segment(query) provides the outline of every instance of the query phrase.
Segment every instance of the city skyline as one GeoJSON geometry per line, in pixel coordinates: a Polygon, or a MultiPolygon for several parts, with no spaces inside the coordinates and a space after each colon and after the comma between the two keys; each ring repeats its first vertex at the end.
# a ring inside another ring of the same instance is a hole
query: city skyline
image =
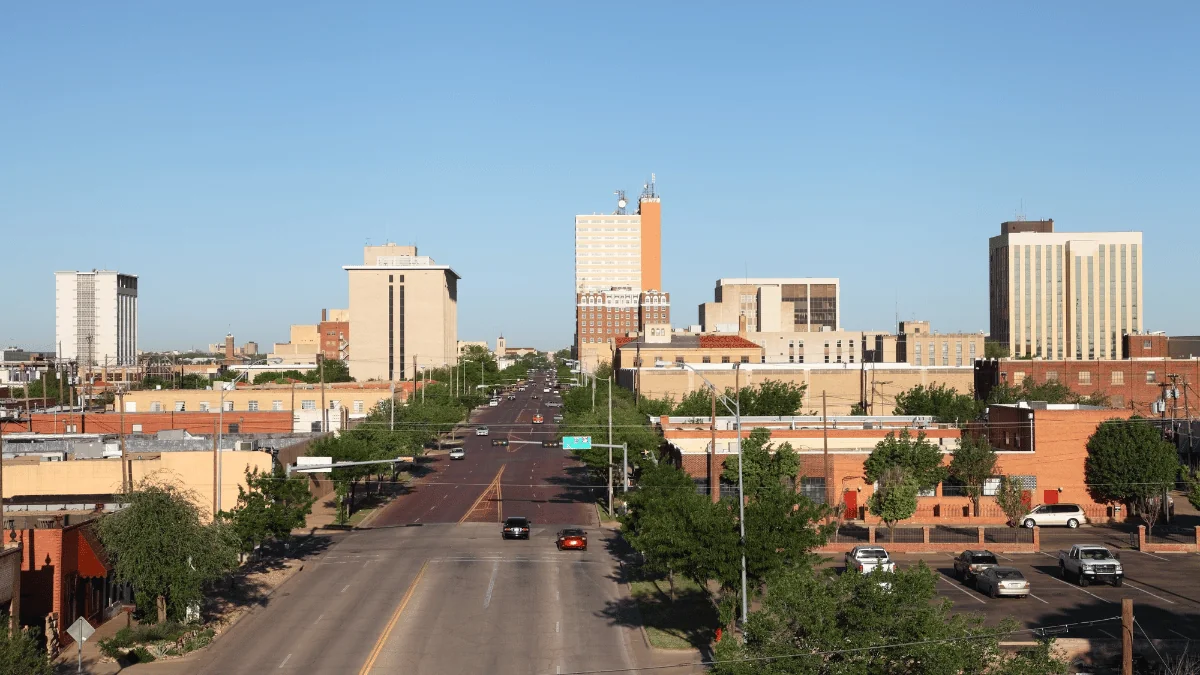
{"type": "Polygon", "coordinates": [[[348,290],[341,266],[369,242],[413,244],[462,273],[459,336],[557,348],[571,344],[571,215],[612,212],[616,188],[633,198],[653,171],[670,206],[663,234],[662,287],[672,295],[675,325],[691,325],[715,278],[800,276],[841,278],[845,329],[894,329],[894,317],[927,319],[946,332],[988,329],[987,240],[1003,220],[1054,218],[1062,232],[1143,231],[1146,331],[1200,333],[1194,318],[1170,309],[1188,304],[1185,285],[1174,283],[1169,250],[1190,250],[1200,243],[1188,197],[1199,171],[1188,163],[1200,144],[1191,128],[1200,100],[1184,83],[1198,48],[1186,35],[1197,10],[1181,3],[1149,17],[1116,5],[1094,7],[1084,17],[1068,8],[1042,8],[1035,16],[1016,7],[916,9],[783,8],[764,18],[724,8],[679,16],[667,8],[639,8],[639,20],[616,30],[635,49],[580,51],[579,38],[610,24],[587,7],[510,13],[485,6],[463,18],[433,6],[406,12],[382,6],[352,17],[311,7],[289,10],[286,32],[275,26],[282,15],[264,8],[222,15],[207,8],[20,8],[0,60],[0,74],[17,104],[0,111],[0,142],[9,150],[0,166],[0,225],[21,255],[9,262],[9,278],[23,280],[0,326],[0,342],[35,350],[54,348],[53,270],[116,268],[140,276],[138,346],[147,350],[203,346],[225,331],[264,344],[285,340],[290,324],[311,323],[318,308],[343,306],[348,290]],[[610,86],[615,73],[618,99],[634,89],[638,105],[582,104],[610,86]],[[203,61],[187,56],[219,40],[227,50],[203,61]],[[824,28],[855,22],[854,38],[824,28]],[[304,284],[277,284],[280,273],[295,274],[304,284]],[[463,105],[462,90],[488,105],[463,105]],[[398,25],[413,39],[391,39],[398,25]]]}

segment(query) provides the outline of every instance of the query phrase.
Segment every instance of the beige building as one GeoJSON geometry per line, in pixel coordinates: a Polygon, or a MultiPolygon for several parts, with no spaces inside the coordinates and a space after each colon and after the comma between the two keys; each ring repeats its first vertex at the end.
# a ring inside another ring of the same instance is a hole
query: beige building
{"type": "Polygon", "coordinates": [[[824,330],[840,331],[840,281],[836,278],[744,278],[740,279],[719,279],[716,284],[713,301],[699,305],[699,315],[702,333],[733,333],[738,331],[740,316],[747,319],[747,333],[760,332],[766,333],[809,332],[824,330]]]}
{"type": "Polygon", "coordinates": [[[917,366],[972,366],[976,360],[984,358],[985,336],[982,332],[974,333],[939,333],[930,331],[929,321],[901,321],[898,328],[897,360],[917,366]]]}
{"type": "Polygon", "coordinates": [[[349,359],[350,374],[359,381],[411,379],[420,369],[450,365],[457,362],[459,351],[457,336],[457,284],[460,277],[448,265],[439,265],[429,256],[419,256],[415,247],[390,244],[364,247],[364,264],[344,267],[349,276],[350,334],[354,337],[349,359]]]}
{"type": "Polygon", "coordinates": [[[897,361],[896,343],[897,337],[885,331],[818,331],[796,332],[747,332],[744,337],[763,347],[763,363],[849,363],[874,362],[893,363],[897,361]]]}
{"type": "Polygon", "coordinates": [[[469,348],[476,347],[483,349],[490,352],[491,350],[489,343],[486,341],[457,341],[457,353],[459,357],[464,356],[469,348]]]}
{"type": "Polygon", "coordinates": [[[707,387],[704,381],[692,368],[698,370],[720,390],[738,385],[749,386],[767,380],[783,381],[808,386],[800,409],[804,414],[821,409],[821,392],[825,392],[829,415],[848,415],[855,404],[862,405],[869,415],[890,415],[894,408],[895,396],[917,385],[943,384],[964,393],[973,388],[974,371],[973,367],[918,367],[900,363],[815,364],[707,363],[688,363],[689,369],[670,362],[657,366],[643,355],[643,368],[623,368],[618,375],[622,387],[636,388],[641,396],[679,400],[691,392],[707,387]]]}
{"type": "Polygon", "coordinates": [[[990,338],[1005,344],[1013,357],[1032,357],[1061,360],[1123,359],[1122,334],[1143,332],[1142,273],[1144,266],[1141,232],[1054,232],[1053,220],[1003,222],[1000,235],[989,239],[990,338]]]}
{"type": "Polygon", "coordinates": [[[624,193],[618,193],[617,212],[610,214],[576,215],[575,220],[575,289],[577,293],[619,287],[630,287],[636,291],[661,290],[661,204],[652,179],[645,187],[638,201],[637,214],[627,214],[624,193]]]}
{"type": "MultiPolygon", "coordinates": [[[[235,389],[224,392],[225,412],[287,411],[296,414],[306,411],[320,411],[323,399],[325,408],[333,412],[330,417],[339,417],[344,407],[350,419],[366,415],[380,402],[390,398],[391,390],[388,383],[354,382],[325,384],[323,396],[321,385],[315,384],[239,386],[235,389]]],[[[151,412],[215,412],[220,410],[222,399],[219,383],[214,383],[214,388],[198,390],[189,389],[137,390],[127,392],[123,397],[126,413],[151,412]]],[[[404,389],[397,388],[396,394],[402,398],[404,389]]]]}
{"type": "Polygon", "coordinates": [[[291,325],[288,343],[274,343],[272,351],[267,358],[273,360],[278,359],[282,365],[308,365],[314,367],[317,361],[317,355],[320,351],[320,337],[317,325],[291,325]]]}

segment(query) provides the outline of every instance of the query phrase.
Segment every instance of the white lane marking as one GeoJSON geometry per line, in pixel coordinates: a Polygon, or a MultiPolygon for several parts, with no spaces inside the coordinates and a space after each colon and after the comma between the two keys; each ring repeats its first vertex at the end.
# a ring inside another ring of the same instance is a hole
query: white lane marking
{"type": "Polygon", "coordinates": [[[1185,635],[1173,630],[1174,629],[1168,629],[1168,631],[1176,635],[1189,641],[1193,639],[1193,638],[1185,635]]]}
{"type": "Polygon", "coordinates": [[[348,583],[339,593],[344,593],[350,586],[348,583]]]}
{"type": "Polygon", "coordinates": [[[319,622],[324,615],[324,613],[321,613],[314,622],[314,624],[319,622]]]}
{"type": "Polygon", "coordinates": [[[970,592],[956,584],[952,583],[941,577],[938,578],[939,581],[944,581],[953,588],[963,593],[974,600],[982,604],[986,604],[986,602],[978,597],[973,593],[970,592]]]}
{"type": "Polygon", "coordinates": [[[560,622],[558,621],[556,621],[556,633],[559,633],[560,631],[560,622]]]}
{"type": "Polygon", "coordinates": [[[1046,604],[1050,604],[1047,601],[1031,593],[1030,596],[1046,604]]]}
{"type": "Polygon", "coordinates": [[[994,554],[998,557],[1011,562],[1013,559],[1003,555],[999,554],[994,554]]]}
{"type": "Polygon", "coordinates": [[[499,565],[499,561],[498,560],[494,562],[493,569],[484,601],[483,606],[486,610],[490,604],[492,596],[499,565]]]}
{"type": "Polygon", "coordinates": [[[372,562],[374,562],[374,560],[367,560],[364,564],[364,569],[372,562]]]}
{"type": "Polygon", "coordinates": [[[1151,592],[1139,587],[1129,583],[1128,581],[1124,581],[1122,585],[1138,590],[1151,596],[1159,599],[1170,604],[1176,604],[1175,602],[1151,592]]]}
{"type": "Polygon", "coordinates": [[[1096,629],[1100,632],[1106,635],[1111,638],[1115,639],[1118,637],[1117,636],[1103,629],[1096,629]]]}
{"type": "Polygon", "coordinates": [[[1083,588],[1065,581],[1055,576],[1042,572],[1038,572],[1045,576],[1071,588],[1073,588],[1092,597],[1105,602],[1112,603],[1112,601],[1096,595],[1083,588]]]}
{"type": "Polygon", "coordinates": [[[292,654],[289,653],[281,663],[279,666],[279,669],[283,669],[290,658],[292,654]]]}
{"type": "Polygon", "coordinates": [[[1055,555],[1050,554],[1043,551],[1038,551],[1039,554],[1049,557],[1056,560],[1059,558],[1055,555]]]}
{"type": "Polygon", "coordinates": [[[1143,551],[1138,551],[1140,552],[1151,557],[1161,560],[1166,561],[1170,561],[1170,559],[1166,558],[1156,555],[1143,551]]]}

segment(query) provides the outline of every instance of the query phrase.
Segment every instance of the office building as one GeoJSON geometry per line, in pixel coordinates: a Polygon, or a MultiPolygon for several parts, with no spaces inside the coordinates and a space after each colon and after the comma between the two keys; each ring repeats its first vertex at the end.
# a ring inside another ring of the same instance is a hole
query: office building
{"type": "Polygon", "coordinates": [[[460,278],[449,265],[440,265],[428,256],[419,256],[415,246],[388,245],[364,247],[364,264],[343,267],[349,274],[349,328],[354,340],[353,348],[349,353],[350,375],[359,381],[411,379],[420,369],[441,367],[456,363],[458,355],[457,324],[457,284],[460,278]]]}
{"type": "Polygon", "coordinates": [[[55,273],[55,287],[56,345],[60,359],[77,362],[83,368],[136,365],[137,351],[138,311],[137,276],[107,270],[61,271],[55,273]]]}
{"type": "Polygon", "coordinates": [[[929,321],[910,321],[900,321],[896,338],[896,360],[918,366],[972,366],[976,360],[984,358],[985,348],[985,336],[982,332],[972,333],[943,333],[931,332],[929,321]]]}
{"type": "Polygon", "coordinates": [[[576,267],[575,292],[596,291],[627,286],[640,291],[661,290],[661,205],[653,179],[645,185],[635,214],[627,214],[624,193],[618,193],[618,209],[612,214],[577,215],[575,219],[575,257],[576,267]]]}
{"type": "Polygon", "coordinates": [[[739,317],[747,318],[747,332],[808,332],[824,330],[840,331],[840,281],[836,278],[743,278],[739,279],[719,279],[716,283],[714,301],[699,305],[699,315],[702,332],[732,333],[738,331],[739,317]]]}
{"type": "Polygon", "coordinates": [[[350,337],[349,309],[337,309],[327,310],[323,309],[321,315],[321,322],[317,325],[320,342],[320,352],[325,360],[347,361],[349,353],[350,337]]]}
{"type": "Polygon", "coordinates": [[[1142,333],[1142,234],[1138,232],[1054,232],[1053,220],[1003,222],[1000,235],[989,239],[990,338],[1007,346],[1011,356],[1070,360],[1123,359],[1122,336],[1126,333],[1142,333]]]}

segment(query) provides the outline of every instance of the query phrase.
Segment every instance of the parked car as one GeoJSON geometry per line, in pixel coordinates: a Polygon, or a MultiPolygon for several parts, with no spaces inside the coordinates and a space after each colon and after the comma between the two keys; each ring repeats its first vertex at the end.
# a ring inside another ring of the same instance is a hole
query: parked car
{"type": "Polygon", "coordinates": [[[557,543],[558,550],[575,549],[585,551],[587,550],[587,539],[585,531],[581,529],[563,529],[558,532],[557,543]]]}
{"type": "Polygon", "coordinates": [[[564,415],[558,414],[560,415],[554,415],[553,420],[556,423],[562,423],[564,419],[564,415]]]}
{"type": "Polygon", "coordinates": [[[1075,528],[1088,521],[1080,505],[1060,503],[1043,505],[1036,507],[1026,515],[1022,522],[1025,528],[1052,526],[1065,526],[1071,528],[1075,528]]]}
{"type": "Polygon", "coordinates": [[[1009,567],[994,566],[982,571],[975,580],[975,586],[977,590],[988,595],[992,598],[997,598],[1003,596],[1013,596],[1023,598],[1028,596],[1030,592],[1030,585],[1019,570],[1009,567]]]}
{"type": "Polygon", "coordinates": [[[895,572],[895,565],[884,548],[877,546],[856,546],[845,555],[847,570],[852,569],[865,574],[878,569],[889,572],[895,572]]]}
{"type": "Polygon", "coordinates": [[[489,436],[489,431],[488,427],[484,426],[476,427],[476,436],[489,436]]]}
{"type": "Polygon", "coordinates": [[[500,404],[498,399],[493,399],[489,401],[489,406],[492,407],[496,407],[500,404]]]}
{"type": "Polygon", "coordinates": [[[1077,544],[1066,550],[1060,550],[1058,554],[1060,577],[1065,580],[1073,579],[1081,586],[1087,586],[1094,582],[1108,582],[1117,588],[1123,585],[1123,569],[1117,554],[1110,552],[1106,547],[1098,545],[1081,545],[1077,544]]]}
{"type": "Polygon", "coordinates": [[[515,400],[516,398],[516,396],[511,394],[507,396],[508,401],[509,400],[515,400]]]}
{"type": "Polygon", "coordinates": [[[549,387],[544,387],[543,389],[543,393],[548,393],[551,391],[549,387]]]}
{"type": "Polygon", "coordinates": [[[982,571],[999,565],[997,558],[992,552],[985,550],[967,550],[958,555],[954,561],[955,572],[958,579],[965,582],[972,582],[982,571]]]}
{"type": "Polygon", "coordinates": [[[449,453],[449,458],[452,460],[461,460],[465,459],[465,451],[462,447],[452,449],[449,453]]]}
{"type": "Polygon", "coordinates": [[[518,538],[529,539],[530,535],[531,524],[527,517],[510,517],[505,520],[502,531],[502,539],[518,538]]]}

